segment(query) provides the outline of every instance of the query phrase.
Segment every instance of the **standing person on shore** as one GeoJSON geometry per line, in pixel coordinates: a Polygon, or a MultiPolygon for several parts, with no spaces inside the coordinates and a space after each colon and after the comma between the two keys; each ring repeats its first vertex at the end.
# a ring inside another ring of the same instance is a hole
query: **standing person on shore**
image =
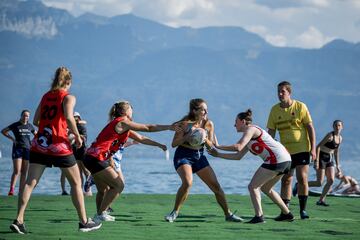
{"type": "Polygon", "coordinates": [[[30,152],[30,147],[31,143],[30,140],[31,132],[34,136],[36,134],[36,130],[30,122],[29,124],[30,110],[23,110],[21,113],[21,117],[19,121],[15,122],[4,128],[1,132],[2,134],[13,142],[12,152],[13,170],[10,183],[10,188],[7,196],[11,196],[15,194],[15,188],[17,179],[20,174],[19,194],[22,192],[25,184],[28,167],[29,163],[28,163],[30,152]],[[10,130],[13,134],[13,136],[9,135],[10,130]]]}
{"type": "Polygon", "coordinates": [[[111,159],[113,154],[130,138],[140,142],[146,143],[150,145],[158,146],[164,150],[166,150],[166,146],[153,141],[136,133],[136,131],[147,132],[156,132],[170,130],[175,130],[175,125],[164,125],[144,124],[133,122],[132,115],[133,115],[133,111],[132,107],[128,101],[121,101],[115,103],[111,108],[109,114],[109,123],[105,126],[96,139],[87,150],[84,160],[84,165],[91,173],[94,179],[97,190],[96,200],[97,212],[94,218],[95,222],[108,221],[115,221],[115,217],[109,215],[107,211],[112,203],[113,203],[123,190],[124,186],[124,179],[111,165],[111,159]]]}
{"type": "Polygon", "coordinates": [[[281,184],[281,196],[285,204],[289,205],[291,198],[291,193],[292,177],[295,169],[298,186],[298,196],[300,208],[300,215],[301,219],[307,219],[309,217],[306,211],[306,206],[308,195],[308,173],[310,158],[316,159],[316,143],[315,132],[310,114],[306,105],[301,102],[291,98],[292,88],[290,82],[284,81],[278,84],[277,90],[280,103],[278,103],[272,107],[267,123],[268,133],[274,138],[277,130],[280,136],[280,141],[287,149],[291,155],[292,160],[291,171],[283,176],[281,184]]]}
{"type": "Polygon", "coordinates": [[[79,148],[82,144],[82,140],[76,126],[73,114],[76,98],[68,92],[72,84],[72,77],[70,71],[64,67],[60,67],[56,70],[50,90],[44,94],[37,108],[34,118],[34,125],[38,126],[39,130],[32,142],[30,153],[30,163],[28,175],[23,193],[18,197],[18,210],[16,218],[10,226],[12,231],[21,234],[27,233],[24,222],[24,217],[25,211],[33,190],[38,183],[46,167],[51,167],[53,166],[61,168],[65,174],[71,186],[71,196],[79,218],[79,231],[86,232],[100,228],[101,224],[93,222],[91,219],[87,219],[80,178],[79,169],[76,163],[68,137],[67,128],[71,130],[75,136],[75,142],[79,148]]]}
{"type": "Polygon", "coordinates": [[[243,135],[237,143],[232,145],[220,145],[215,141],[216,148],[226,151],[231,151],[237,153],[220,153],[214,148],[210,149],[209,152],[212,156],[232,160],[241,160],[244,155],[250,150],[254,155],[258,155],[262,158],[264,162],[258,169],[253,176],[248,186],[253,206],[255,211],[255,215],[248,223],[256,224],[265,222],[261,202],[261,194],[260,190],[266,194],[281,210],[281,214],[274,219],[277,221],[292,221],[294,217],[277,192],[273,190],[273,186],[280,180],[282,176],[290,171],[291,163],[291,156],[283,145],[275,140],[265,131],[256,125],[252,125],[252,112],[249,108],[246,112],[242,112],[238,114],[235,120],[235,127],[238,132],[243,132],[243,135]]]}
{"type": "MultiPolygon", "coordinates": [[[[327,180],[319,199],[315,204],[322,206],[330,206],[325,201],[326,196],[330,191],[335,179],[335,162],[336,164],[336,171],[340,173],[340,158],[339,149],[342,139],[341,132],[343,128],[343,124],[341,120],[335,120],[333,123],[333,131],[328,133],[317,146],[317,157],[314,161],[314,167],[316,171],[317,179],[316,181],[309,181],[309,187],[318,187],[322,186],[325,174],[327,179],[327,180]],[[334,164],[333,156],[336,159],[334,164]]],[[[297,186],[295,185],[295,191],[297,186]]]]}
{"type": "Polygon", "coordinates": [[[220,205],[224,213],[226,221],[238,222],[242,222],[243,220],[230,211],[226,199],[225,194],[218,181],[217,178],[204,153],[204,148],[211,148],[214,137],[214,126],[211,120],[208,119],[208,113],[206,101],[202,99],[192,99],[189,104],[189,113],[178,122],[180,127],[179,131],[176,131],[172,142],[172,147],[177,147],[175,153],[173,161],[175,169],[181,179],[182,183],[177,193],[173,210],[169,214],[165,216],[165,220],[169,222],[175,221],[178,216],[181,207],[188,195],[193,182],[193,173],[196,173],[200,178],[213,192],[219,205],[220,205]],[[192,134],[196,131],[201,131],[205,137],[203,142],[202,140],[199,144],[192,144],[193,140],[192,134]]]}

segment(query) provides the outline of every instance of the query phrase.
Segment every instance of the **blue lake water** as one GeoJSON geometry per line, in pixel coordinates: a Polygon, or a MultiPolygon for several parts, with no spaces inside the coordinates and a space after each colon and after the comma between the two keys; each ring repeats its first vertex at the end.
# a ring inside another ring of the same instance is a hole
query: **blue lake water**
{"type": "MultiPolygon", "coordinates": [[[[128,157],[122,161],[122,168],[125,178],[125,188],[124,193],[152,193],[175,194],[181,182],[173,167],[171,156],[169,161],[164,158],[134,158],[128,157]]],[[[251,156],[240,161],[231,161],[227,160],[210,158],[209,161],[215,172],[222,187],[227,194],[237,194],[248,195],[247,185],[255,171],[261,164],[261,159],[251,156]]],[[[47,168],[44,174],[34,192],[38,194],[57,195],[61,193],[60,180],[60,170],[57,168],[47,168]]],[[[9,157],[3,156],[0,160],[0,175],[1,179],[0,184],[0,195],[6,195],[9,188],[10,177],[12,172],[12,161],[9,157]]],[[[359,159],[355,160],[345,160],[341,162],[342,167],[345,173],[359,179],[360,165],[359,159]]],[[[207,194],[211,193],[207,186],[194,174],[194,182],[190,193],[196,193],[207,194]]],[[[315,179],[315,172],[311,166],[309,179],[315,179]]],[[[280,184],[278,183],[275,188],[278,190],[280,184]]],[[[69,186],[67,183],[67,188],[69,191],[69,186]]],[[[92,192],[96,192],[94,188],[92,192]]]]}

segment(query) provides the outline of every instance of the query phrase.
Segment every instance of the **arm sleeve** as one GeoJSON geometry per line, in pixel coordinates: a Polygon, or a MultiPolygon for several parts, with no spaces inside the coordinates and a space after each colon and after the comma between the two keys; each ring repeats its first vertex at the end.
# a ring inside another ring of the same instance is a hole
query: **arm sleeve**
{"type": "Polygon", "coordinates": [[[309,111],[306,105],[304,103],[303,105],[302,103],[301,114],[303,121],[304,124],[307,124],[312,122],[312,119],[309,111]]]}

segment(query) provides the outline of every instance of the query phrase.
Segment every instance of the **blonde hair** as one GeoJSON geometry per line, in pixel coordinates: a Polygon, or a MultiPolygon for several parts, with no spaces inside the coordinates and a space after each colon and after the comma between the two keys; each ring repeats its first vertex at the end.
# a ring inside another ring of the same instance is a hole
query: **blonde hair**
{"type": "Polygon", "coordinates": [[[58,67],[56,71],[54,76],[53,81],[51,85],[51,89],[52,91],[60,89],[64,87],[72,81],[72,76],[70,71],[65,67],[58,67]]]}
{"type": "Polygon", "coordinates": [[[121,116],[125,115],[126,111],[130,108],[132,108],[132,107],[129,101],[118,101],[111,107],[108,115],[109,117],[109,121],[111,121],[116,118],[121,116]]]}

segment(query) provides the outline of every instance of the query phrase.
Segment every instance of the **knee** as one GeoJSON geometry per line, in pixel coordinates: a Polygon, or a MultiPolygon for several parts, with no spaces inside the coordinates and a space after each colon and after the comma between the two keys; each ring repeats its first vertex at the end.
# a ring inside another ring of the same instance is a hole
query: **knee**
{"type": "Polygon", "coordinates": [[[282,178],[281,183],[281,184],[286,186],[287,185],[291,185],[291,182],[292,178],[282,178]]]}
{"type": "Polygon", "coordinates": [[[334,181],[334,179],[331,179],[331,178],[327,180],[327,184],[329,185],[333,185],[334,181]]]}
{"type": "Polygon", "coordinates": [[[248,188],[249,192],[253,192],[258,189],[260,188],[254,185],[255,184],[250,183],[248,186],[248,188]]]}
{"type": "Polygon", "coordinates": [[[186,188],[184,189],[189,190],[192,186],[193,182],[191,181],[183,181],[182,184],[182,188],[186,188]]]}
{"type": "Polygon", "coordinates": [[[117,184],[112,188],[114,189],[119,193],[121,193],[124,189],[124,183],[122,181],[118,181],[117,184]]]}
{"type": "Polygon", "coordinates": [[[272,188],[267,188],[263,186],[262,188],[261,186],[261,191],[265,194],[267,195],[270,194],[271,190],[272,192],[272,188]]]}

